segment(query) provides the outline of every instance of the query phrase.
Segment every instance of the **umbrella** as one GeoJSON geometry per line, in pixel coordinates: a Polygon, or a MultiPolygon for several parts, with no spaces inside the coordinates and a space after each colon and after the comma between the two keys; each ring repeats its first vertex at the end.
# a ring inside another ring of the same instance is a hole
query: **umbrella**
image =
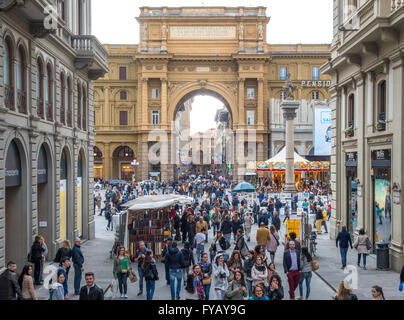
{"type": "Polygon", "coordinates": [[[237,184],[235,188],[231,191],[234,193],[239,192],[254,192],[256,191],[255,187],[251,184],[247,182],[242,182],[238,184],[237,184]]]}

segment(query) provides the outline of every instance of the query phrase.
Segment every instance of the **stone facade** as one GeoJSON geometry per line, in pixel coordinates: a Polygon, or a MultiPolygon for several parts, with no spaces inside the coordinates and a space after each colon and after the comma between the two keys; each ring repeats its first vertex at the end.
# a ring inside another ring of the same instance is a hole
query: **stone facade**
{"type": "MultiPolygon", "coordinates": [[[[103,167],[103,179],[121,178],[115,164],[119,160],[113,157],[114,150],[123,146],[129,146],[140,164],[136,169],[137,180],[149,179],[150,166],[146,153],[154,138],[150,138],[150,131],[160,132],[164,139],[171,140],[171,125],[181,105],[186,101],[199,94],[208,94],[219,99],[229,112],[229,128],[236,134],[247,135],[247,130],[256,130],[254,141],[257,152],[256,160],[266,160],[269,156],[269,100],[280,96],[284,82],[281,78],[281,69],[286,67],[292,76],[292,80],[311,81],[313,68],[319,68],[329,57],[329,45],[270,45],[266,43],[267,35],[265,30],[269,20],[264,7],[202,7],[160,8],[142,7],[138,20],[140,27],[140,43],[136,45],[104,45],[109,53],[110,73],[95,83],[96,145],[103,152],[98,165],[103,167]],[[127,111],[128,123],[123,124],[118,121],[121,111],[127,111]],[[127,99],[120,99],[120,91],[127,91],[127,99]],[[153,113],[158,115],[158,122],[154,123],[153,113]]],[[[319,83],[298,87],[297,98],[310,97],[314,89],[320,98],[327,99],[328,95],[323,83],[330,80],[329,76],[317,75],[319,83]]],[[[233,156],[235,162],[232,167],[233,177],[237,180],[244,178],[245,163],[239,162],[233,156]]],[[[161,178],[173,179],[173,161],[161,169],[161,178]]],[[[121,162],[131,162],[129,157],[121,162]]]]}
{"type": "Polygon", "coordinates": [[[0,9],[0,269],[4,268],[8,260],[15,261],[20,269],[24,265],[34,237],[39,234],[44,236],[49,250],[48,259],[53,259],[57,249],[65,239],[72,241],[76,235],[88,240],[94,238],[93,201],[93,149],[94,145],[93,88],[92,80],[108,71],[106,51],[91,34],[90,15],[91,1],[86,1],[85,5],[78,1],[43,1],[25,1],[24,7],[15,2],[10,6],[0,9]],[[61,214],[62,152],[66,157],[66,193],[65,211],[61,214]],[[49,16],[46,9],[55,4],[53,20],[57,25],[49,25],[49,16]],[[98,58],[87,58],[95,53],[98,58]]]}
{"type": "Polygon", "coordinates": [[[404,5],[403,1],[389,0],[357,1],[344,5],[343,1],[334,0],[334,35],[331,51],[331,60],[322,67],[322,72],[332,75],[332,83],[330,104],[332,108],[332,134],[333,144],[331,160],[333,198],[332,204],[331,235],[335,238],[342,225],[347,225],[352,232],[356,232],[363,227],[373,243],[384,240],[390,243],[391,268],[399,272],[404,262],[403,244],[404,230],[403,207],[400,195],[404,180],[402,155],[403,151],[403,114],[404,44],[403,37],[404,5]]]}

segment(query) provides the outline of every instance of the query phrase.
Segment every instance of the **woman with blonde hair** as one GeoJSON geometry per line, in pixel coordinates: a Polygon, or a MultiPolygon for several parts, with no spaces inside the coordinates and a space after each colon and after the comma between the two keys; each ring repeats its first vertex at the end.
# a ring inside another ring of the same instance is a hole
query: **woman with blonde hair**
{"type": "MultiPolygon", "coordinates": [[[[54,262],[60,263],[62,259],[63,258],[67,257],[68,258],[71,260],[72,256],[72,252],[71,245],[69,240],[64,240],[62,244],[62,247],[58,249],[54,262]]],[[[66,271],[66,278],[68,278],[68,274],[70,269],[70,264],[66,271]]]]}
{"type": "Polygon", "coordinates": [[[354,294],[350,284],[347,280],[345,280],[340,282],[337,290],[336,295],[334,298],[334,300],[358,300],[357,296],[354,294]]]}

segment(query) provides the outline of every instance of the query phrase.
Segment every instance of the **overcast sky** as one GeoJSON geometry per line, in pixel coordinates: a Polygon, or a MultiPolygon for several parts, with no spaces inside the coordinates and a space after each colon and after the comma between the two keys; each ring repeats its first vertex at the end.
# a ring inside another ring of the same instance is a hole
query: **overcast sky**
{"type": "MultiPolygon", "coordinates": [[[[135,19],[139,14],[139,6],[168,6],[172,7],[191,6],[267,6],[267,14],[270,18],[267,31],[267,42],[276,44],[299,43],[332,43],[332,0],[111,0],[93,0],[92,5],[92,32],[102,43],[115,44],[139,44],[139,27],[135,19]]],[[[191,116],[191,133],[202,131],[215,127],[213,118],[217,109],[222,108],[223,104],[218,100],[207,96],[195,99],[191,116]]]]}

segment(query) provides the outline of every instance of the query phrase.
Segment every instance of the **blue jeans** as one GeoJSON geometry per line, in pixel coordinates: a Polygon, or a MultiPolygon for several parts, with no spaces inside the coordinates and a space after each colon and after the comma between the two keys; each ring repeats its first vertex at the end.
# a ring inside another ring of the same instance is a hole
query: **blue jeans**
{"type": "Polygon", "coordinates": [[[175,300],[175,297],[179,297],[180,295],[182,279],[182,270],[180,269],[170,269],[169,272],[170,280],[171,296],[172,300],[175,300]],[[177,280],[177,290],[175,290],[175,280],[177,280]]]}
{"type": "Polygon", "coordinates": [[[138,267],[139,281],[139,291],[142,291],[143,293],[143,284],[144,270],[140,267],[138,267]]]}
{"type": "Polygon", "coordinates": [[[363,265],[366,266],[366,254],[362,254],[358,254],[358,265],[360,265],[361,257],[361,255],[363,255],[363,265]]]}
{"type": "Polygon", "coordinates": [[[301,275],[299,283],[299,288],[300,296],[303,297],[303,281],[306,280],[306,299],[308,299],[310,295],[310,285],[312,276],[312,272],[302,272],[301,275]]]}
{"type": "Polygon", "coordinates": [[[126,294],[127,292],[127,285],[128,273],[118,273],[117,275],[119,287],[120,294],[126,294]]]}
{"type": "Polygon", "coordinates": [[[213,235],[215,236],[218,229],[219,229],[220,225],[219,223],[213,223],[213,235]]]}
{"type": "Polygon", "coordinates": [[[252,297],[252,280],[250,280],[246,279],[246,282],[248,291],[249,297],[252,297]]]}
{"type": "Polygon", "coordinates": [[[107,220],[108,222],[107,228],[110,228],[110,226],[112,231],[113,227],[113,224],[112,217],[111,217],[107,220]]]}
{"type": "Polygon", "coordinates": [[[146,280],[146,292],[147,300],[152,300],[154,294],[155,286],[155,280],[146,280]]]}
{"type": "Polygon", "coordinates": [[[201,259],[201,253],[205,252],[204,251],[204,244],[198,244],[196,247],[196,258],[197,264],[201,259]]]}
{"type": "Polygon", "coordinates": [[[210,292],[211,284],[207,285],[204,285],[203,287],[205,294],[205,300],[209,300],[209,296],[210,292]]]}
{"type": "Polygon", "coordinates": [[[342,264],[343,267],[346,267],[347,260],[347,256],[348,248],[340,248],[340,252],[341,256],[342,264]]]}
{"type": "Polygon", "coordinates": [[[229,234],[224,234],[223,236],[230,244],[231,240],[231,233],[229,234]]]}
{"type": "Polygon", "coordinates": [[[80,265],[74,264],[74,270],[75,274],[74,277],[74,291],[75,293],[79,293],[80,292],[81,284],[82,273],[80,265]]]}

